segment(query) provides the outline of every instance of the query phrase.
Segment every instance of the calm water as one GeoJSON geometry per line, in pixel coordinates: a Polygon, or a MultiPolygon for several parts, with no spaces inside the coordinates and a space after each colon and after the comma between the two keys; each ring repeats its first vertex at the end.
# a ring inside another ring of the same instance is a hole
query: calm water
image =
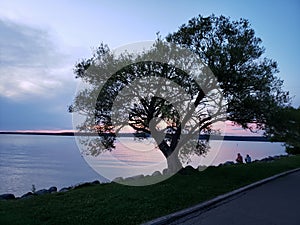
{"type": "MultiPolygon", "coordinates": [[[[143,143],[135,142],[130,139],[125,138],[117,143],[117,149],[111,153],[104,154],[97,158],[88,158],[84,159],[81,155],[76,144],[74,137],[44,136],[12,135],[0,135],[0,193],[13,193],[18,196],[32,190],[31,189],[33,183],[37,189],[47,188],[54,186],[60,188],[76,184],[81,182],[97,180],[104,181],[120,176],[130,176],[138,174],[150,174],[156,170],[162,170],[167,166],[163,156],[158,149],[154,148],[152,143],[143,143]],[[103,177],[94,171],[97,170],[103,177]],[[92,165],[94,169],[89,166],[92,165]]],[[[238,152],[243,155],[250,154],[253,159],[260,159],[268,156],[285,154],[283,146],[279,143],[249,142],[240,142],[224,141],[223,143],[219,142],[214,142],[212,147],[218,150],[210,152],[205,158],[200,158],[194,157],[190,164],[194,166],[198,164],[205,165],[217,165],[226,161],[234,161],[238,152]]]]}

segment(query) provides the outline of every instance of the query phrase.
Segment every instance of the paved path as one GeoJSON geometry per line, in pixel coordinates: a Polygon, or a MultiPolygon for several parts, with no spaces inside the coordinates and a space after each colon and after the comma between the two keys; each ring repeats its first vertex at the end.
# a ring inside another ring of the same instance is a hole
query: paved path
{"type": "Polygon", "coordinates": [[[241,193],[207,209],[190,214],[175,221],[170,224],[199,225],[300,225],[300,172],[296,172],[271,181],[255,188],[241,193]]]}

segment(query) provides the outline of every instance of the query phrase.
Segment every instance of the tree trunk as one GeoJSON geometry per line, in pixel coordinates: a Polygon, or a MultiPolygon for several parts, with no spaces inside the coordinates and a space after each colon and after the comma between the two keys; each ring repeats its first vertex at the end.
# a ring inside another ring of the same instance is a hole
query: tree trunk
{"type": "Polygon", "coordinates": [[[171,173],[175,173],[179,171],[182,167],[182,165],[178,157],[178,153],[177,152],[173,152],[172,154],[167,157],[166,156],[167,160],[168,172],[171,173]]]}
{"type": "Polygon", "coordinates": [[[156,143],[158,143],[158,146],[161,151],[166,158],[167,159],[168,173],[175,173],[179,171],[182,167],[182,165],[178,157],[178,149],[176,148],[179,137],[178,136],[174,137],[173,136],[173,140],[171,146],[168,145],[165,140],[162,140],[161,136],[164,135],[159,133],[154,131],[155,132],[151,132],[152,137],[155,139],[156,143]]]}

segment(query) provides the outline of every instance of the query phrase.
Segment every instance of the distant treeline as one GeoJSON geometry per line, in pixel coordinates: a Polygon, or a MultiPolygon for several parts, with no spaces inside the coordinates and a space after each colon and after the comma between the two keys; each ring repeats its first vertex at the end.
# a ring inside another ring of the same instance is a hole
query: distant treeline
{"type": "MultiPolygon", "coordinates": [[[[267,137],[259,136],[217,136],[211,135],[212,136],[206,135],[200,135],[199,139],[206,140],[204,139],[214,140],[235,141],[244,141],[265,142],[270,142],[270,141],[267,137]]],[[[0,132],[0,134],[24,135],[41,135],[62,136],[97,136],[100,134],[96,133],[92,133],[72,132],[55,132],[57,133],[51,132],[0,132]]],[[[120,133],[116,136],[121,137],[133,137],[142,138],[145,136],[141,135],[137,135],[132,133],[120,133]]],[[[107,135],[113,135],[111,134],[104,134],[107,135]]]]}

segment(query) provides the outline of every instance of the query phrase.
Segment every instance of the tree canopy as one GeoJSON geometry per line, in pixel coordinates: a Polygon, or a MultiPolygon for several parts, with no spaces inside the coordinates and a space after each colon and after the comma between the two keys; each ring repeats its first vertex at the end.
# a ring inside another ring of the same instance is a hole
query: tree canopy
{"type": "Polygon", "coordinates": [[[150,50],[139,53],[129,53],[125,51],[121,54],[117,55],[105,45],[101,45],[90,59],[81,60],[75,67],[76,78],[82,78],[90,87],[79,92],[69,110],[73,112],[85,114],[85,119],[78,128],[82,130],[96,131],[100,134],[98,141],[102,142],[102,147],[88,139],[89,154],[96,155],[108,149],[112,150],[114,146],[115,134],[125,126],[129,126],[135,130],[137,134],[150,134],[156,142],[158,147],[168,161],[168,168],[172,171],[178,170],[184,157],[192,154],[203,155],[208,149],[207,141],[198,139],[200,134],[210,134],[214,129],[213,125],[220,121],[229,120],[246,128],[252,129],[254,123],[258,129],[264,128],[273,109],[284,106],[289,100],[288,93],[282,90],[283,81],[274,75],[278,73],[277,62],[263,57],[264,49],[261,45],[261,39],[257,38],[248,21],[244,19],[233,21],[223,16],[217,17],[213,15],[207,17],[198,16],[181,26],[178,31],[166,36],[167,44],[158,38],[150,50]]]}
{"type": "Polygon", "coordinates": [[[228,103],[228,110],[227,119],[232,121],[240,125],[244,128],[251,129],[254,122],[258,129],[262,129],[267,121],[268,113],[272,112],[272,108],[278,106],[283,106],[289,102],[288,92],[282,90],[283,80],[274,75],[279,72],[276,61],[263,57],[265,50],[261,45],[262,40],[255,36],[255,31],[251,28],[248,20],[242,19],[235,21],[231,21],[230,18],[222,16],[218,17],[212,15],[208,17],[199,16],[191,19],[188,23],[181,26],[178,31],[168,35],[166,39],[170,42],[176,43],[183,47],[187,48],[199,55],[201,59],[212,71],[217,78],[224,95],[228,103]]]}

